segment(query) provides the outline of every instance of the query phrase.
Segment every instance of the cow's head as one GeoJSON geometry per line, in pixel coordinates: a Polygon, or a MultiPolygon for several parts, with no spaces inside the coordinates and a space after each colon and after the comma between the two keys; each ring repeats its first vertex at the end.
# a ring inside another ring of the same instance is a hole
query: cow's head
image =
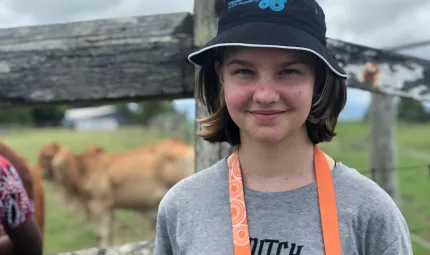
{"type": "Polygon", "coordinates": [[[59,150],[60,149],[60,145],[59,144],[55,142],[51,142],[43,147],[40,151],[37,165],[41,172],[43,178],[47,180],[53,180],[53,171],[51,163],[53,158],[59,150]]]}

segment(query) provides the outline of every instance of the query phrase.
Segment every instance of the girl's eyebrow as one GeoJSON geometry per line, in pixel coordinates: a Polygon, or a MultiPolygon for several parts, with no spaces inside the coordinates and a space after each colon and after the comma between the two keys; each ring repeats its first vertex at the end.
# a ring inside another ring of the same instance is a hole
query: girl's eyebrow
{"type": "Polygon", "coordinates": [[[226,65],[227,67],[233,65],[249,66],[251,66],[253,65],[249,62],[245,60],[239,59],[232,59],[228,61],[226,65]]]}
{"type": "Polygon", "coordinates": [[[292,60],[281,62],[279,66],[286,67],[284,66],[289,66],[298,64],[309,65],[309,61],[307,61],[303,59],[294,59],[292,60]]]}
{"type": "MultiPolygon", "coordinates": [[[[289,66],[297,64],[301,64],[308,65],[310,64],[309,61],[302,59],[292,59],[294,60],[290,60],[282,62],[278,65],[282,67],[289,66]]],[[[226,65],[227,67],[232,65],[236,65],[247,66],[249,67],[253,65],[249,62],[245,60],[239,59],[232,59],[228,61],[226,65]]]]}

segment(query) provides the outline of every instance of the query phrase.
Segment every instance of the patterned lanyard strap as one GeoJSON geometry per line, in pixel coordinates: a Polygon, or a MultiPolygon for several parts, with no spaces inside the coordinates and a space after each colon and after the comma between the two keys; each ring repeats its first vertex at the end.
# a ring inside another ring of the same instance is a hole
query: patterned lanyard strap
{"type": "MultiPolygon", "coordinates": [[[[341,255],[341,250],[335,194],[333,181],[331,172],[324,154],[318,146],[314,145],[314,162],[320,212],[320,216],[324,246],[326,255],[341,255]]],[[[233,240],[234,248],[234,255],[250,255],[251,253],[248,225],[243,187],[242,176],[238,154],[238,149],[231,156],[229,163],[229,187],[230,205],[232,221],[233,240]]]]}

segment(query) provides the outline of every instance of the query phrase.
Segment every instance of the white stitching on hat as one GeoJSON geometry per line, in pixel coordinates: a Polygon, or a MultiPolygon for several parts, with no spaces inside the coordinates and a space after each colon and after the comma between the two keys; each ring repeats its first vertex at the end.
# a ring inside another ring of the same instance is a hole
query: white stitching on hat
{"type": "Polygon", "coordinates": [[[235,46],[256,47],[267,47],[272,48],[291,49],[302,50],[310,52],[314,54],[324,61],[329,68],[338,75],[345,78],[348,78],[348,75],[345,75],[339,72],[334,68],[331,65],[324,57],[317,52],[311,49],[302,47],[285,46],[275,45],[254,44],[234,43],[220,43],[222,44],[217,44],[209,46],[193,53],[189,54],[188,59],[192,64],[199,65],[191,60],[192,57],[210,49],[217,47],[224,46],[235,46]]]}

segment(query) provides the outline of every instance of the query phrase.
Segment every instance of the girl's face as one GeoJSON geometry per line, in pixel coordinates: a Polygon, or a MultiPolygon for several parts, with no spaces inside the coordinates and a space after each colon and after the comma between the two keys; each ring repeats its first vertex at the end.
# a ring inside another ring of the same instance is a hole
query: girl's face
{"type": "Polygon", "coordinates": [[[277,143],[288,137],[297,135],[302,136],[299,132],[303,132],[305,122],[310,112],[315,81],[315,74],[313,69],[314,59],[300,51],[270,48],[237,47],[227,49],[224,54],[222,63],[215,63],[215,69],[219,77],[220,82],[224,89],[225,104],[232,119],[241,130],[241,139],[245,136],[253,140],[265,143],[277,143]]]}

